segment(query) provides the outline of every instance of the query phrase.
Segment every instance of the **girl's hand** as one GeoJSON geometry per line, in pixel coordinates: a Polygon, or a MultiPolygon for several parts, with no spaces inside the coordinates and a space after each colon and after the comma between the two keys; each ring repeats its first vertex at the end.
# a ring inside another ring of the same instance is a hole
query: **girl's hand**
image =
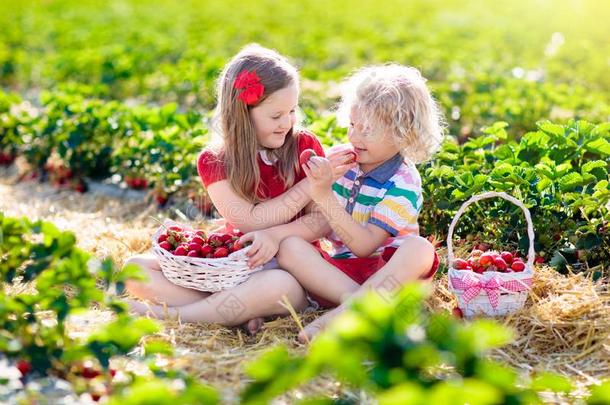
{"type": "Polygon", "coordinates": [[[335,180],[335,174],[330,160],[326,158],[314,156],[307,163],[303,165],[303,169],[306,174],[310,184],[310,195],[313,201],[317,201],[324,198],[330,193],[332,193],[331,187],[335,180]]]}
{"type": "Polygon", "coordinates": [[[245,254],[249,257],[248,261],[248,265],[252,268],[262,265],[270,261],[278,252],[280,243],[268,230],[259,230],[244,234],[239,240],[239,243],[244,244],[249,241],[252,242],[251,249],[245,254]]]}

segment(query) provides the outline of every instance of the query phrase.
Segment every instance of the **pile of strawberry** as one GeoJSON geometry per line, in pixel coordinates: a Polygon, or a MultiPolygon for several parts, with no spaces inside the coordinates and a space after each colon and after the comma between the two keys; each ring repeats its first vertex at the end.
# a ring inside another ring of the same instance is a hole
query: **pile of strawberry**
{"type": "Polygon", "coordinates": [[[179,226],[171,226],[162,234],[158,237],[157,241],[160,247],[176,256],[185,256],[199,258],[223,258],[236,251],[243,249],[247,245],[243,245],[237,240],[244,235],[240,232],[230,233],[222,233],[216,232],[208,235],[202,230],[186,230],[179,226]]]}
{"type": "Polygon", "coordinates": [[[455,259],[453,263],[453,267],[458,270],[469,270],[481,274],[488,271],[494,271],[506,273],[515,272],[521,272],[525,270],[525,263],[519,256],[518,252],[513,253],[506,251],[499,253],[495,251],[485,251],[475,248],[471,253],[468,259],[455,259]]]}

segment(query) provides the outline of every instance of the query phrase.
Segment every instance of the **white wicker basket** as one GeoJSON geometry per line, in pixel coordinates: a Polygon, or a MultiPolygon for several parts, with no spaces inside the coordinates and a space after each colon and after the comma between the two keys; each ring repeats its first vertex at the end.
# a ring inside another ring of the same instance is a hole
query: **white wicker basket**
{"type": "Polygon", "coordinates": [[[502,192],[487,192],[472,197],[462,205],[451,223],[447,237],[449,289],[456,295],[459,307],[465,317],[471,317],[475,315],[495,316],[508,314],[522,308],[526,300],[532,283],[535,254],[534,245],[534,232],[530,212],[519,200],[502,192]],[[524,270],[520,272],[505,273],[493,271],[479,274],[469,270],[458,270],[453,267],[454,259],[452,240],[455,225],[468,206],[475,202],[494,197],[499,197],[511,202],[520,207],[524,214],[527,222],[527,230],[529,241],[528,259],[524,270]]]}
{"type": "Polygon", "coordinates": [[[261,270],[263,265],[252,269],[248,268],[246,252],[251,248],[247,247],[232,253],[227,258],[196,258],[185,256],[176,256],[160,247],[158,241],[159,236],[168,228],[172,226],[179,226],[186,230],[193,230],[189,226],[166,219],[163,226],[159,227],[152,237],[152,251],[158,259],[164,276],[171,282],[182,287],[208,292],[216,292],[231,288],[245,281],[254,273],[261,270]]]}

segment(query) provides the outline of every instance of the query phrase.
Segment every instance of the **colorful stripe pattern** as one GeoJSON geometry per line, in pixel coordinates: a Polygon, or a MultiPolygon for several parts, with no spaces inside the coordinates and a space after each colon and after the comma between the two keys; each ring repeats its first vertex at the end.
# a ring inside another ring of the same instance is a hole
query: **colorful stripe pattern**
{"type": "MultiPolygon", "coordinates": [[[[386,247],[399,247],[407,235],[419,235],[418,216],[423,204],[420,175],[413,164],[405,162],[399,154],[365,175],[358,167],[349,171],[333,185],[334,194],[340,202],[358,223],[365,224],[370,223],[378,226],[387,231],[391,237],[370,256],[379,256],[386,247]]],[[[357,258],[341,240],[337,233],[333,232],[327,236],[333,247],[331,254],[334,258],[357,258]]]]}

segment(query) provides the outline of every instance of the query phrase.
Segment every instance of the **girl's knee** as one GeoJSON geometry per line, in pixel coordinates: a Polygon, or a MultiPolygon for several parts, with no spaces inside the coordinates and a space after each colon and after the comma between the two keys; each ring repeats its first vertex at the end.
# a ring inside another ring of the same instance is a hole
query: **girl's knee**
{"type": "Polygon", "coordinates": [[[291,236],[281,241],[277,255],[277,259],[280,265],[285,265],[288,260],[294,260],[295,255],[302,251],[310,244],[303,239],[295,236],[291,236]]]}
{"type": "Polygon", "coordinates": [[[297,309],[302,309],[303,305],[306,305],[306,300],[305,291],[295,278],[289,273],[283,270],[273,270],[271,274],[265,280],[266,283],[271,283],[275,286],[274,291],[276,295],[273,301],[278,302],[282,301],[284,296],[287,298],[291,305],[297,309]]]}

